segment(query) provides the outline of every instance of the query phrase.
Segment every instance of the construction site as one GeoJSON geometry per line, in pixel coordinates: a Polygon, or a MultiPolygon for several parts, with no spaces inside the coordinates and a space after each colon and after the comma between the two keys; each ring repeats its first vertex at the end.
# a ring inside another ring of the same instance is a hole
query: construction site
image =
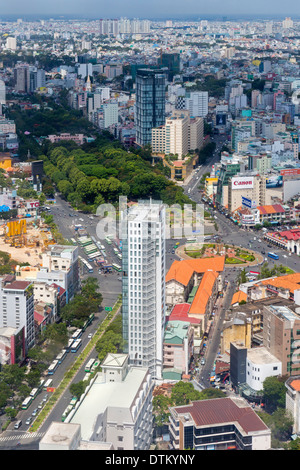
{"type": "Polygon", "coordinates": [[[10,254],[11,258],[21,263],[28,263],[32,266],[40,265],[42,254],[46,250],[49,245],[53,245],[55,243],[52,237],[51,232],[48,227],[39,221],[39,223],[33,220],[21,219],[16,221],[7,221],[0,226],[0,251],[10,254]]]}

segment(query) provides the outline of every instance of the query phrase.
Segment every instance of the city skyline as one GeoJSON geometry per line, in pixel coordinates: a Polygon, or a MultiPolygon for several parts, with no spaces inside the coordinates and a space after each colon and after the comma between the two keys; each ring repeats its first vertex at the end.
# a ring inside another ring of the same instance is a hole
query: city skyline
{"type": "Polygon", "coordinates": [[[95,0],[87,0],[83,6],[82,2],[66,0],[62,2],[55,0],[48,6],[40,3],[35,0],[29,0],[26,5],[20,0],[13,0],[15,1],[3,5],[1,9],[1,20],[6,16],[14,17],[29,16],[44,16],[51,15],[56,17],[60,15],[71,17],[98,18],[120,17],[121,16],[147,18],[151,19],[168,18],[173,19],[181,17],[186,18],[192,16],[201,18],[208,15],[213,17],[224,16],[252,16],[258,18],[262,16],[273,17],[280,16],[284,17],[287,16],[300,17],[300,9],[295,0],[288,0],[283,4],[278,0],[273,1],[269,0],[262,3],[257,0],[254,0],[251,4],[234,0],[227,2],[223,2],[220,0],[214,0],[213,5],[203,1],[189,0],[184,5],[178,0],[164,0],[163,2],[155,0],[150,5],[137,0],[131,0],[125,4],[119,0],[115,0],[111,6],[95,0]]]}

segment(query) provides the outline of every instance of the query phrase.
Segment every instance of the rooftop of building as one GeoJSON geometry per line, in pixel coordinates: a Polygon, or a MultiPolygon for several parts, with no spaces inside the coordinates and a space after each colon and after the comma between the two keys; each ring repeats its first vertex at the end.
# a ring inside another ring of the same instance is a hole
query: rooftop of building
{"type": "Polygon", "coordinates": [[[177,321],[188,322],[191,324],[200,324],[200,320],[199,318],[191,317],[189,316],[189,312],[191,305],[190,303],[182,303],[174,306],[171,313],[169,317],[169,321],[177,321]]]}
{"type": "Polygon", "coordinates": [[[174,280],[180,283],[185,286],[187,286],[192,276],[195,272],[199,274],[205,273],[207,271],[212,271],[220,273],[224,270],[225,257],[216,257],[212,258],[207,258],[188,260],[180,260],[182,261],[175,260],[172,264],[166,276],[166,282],[174,280]]]}
{"type": "Polygon", "coordinates": [[[290,377],[287,381],[287,385],[293,389],[294,391],[299,392],[300,392],[300,378],[299,376],[297,377],[290,377]]]}
{"type": "Polygon", "coordinates": [[[103,361],[101,365],[103,367],[111,367],[115,368],[115,367],[119,368],[124,366],[128,359],[128,355],[126,354],[120,354],[108,353],[106,357],[103,361]]]}
{"type": "Polygon", "coordinates": [[[107,412],[109,420],[109,409],[122,409],[122,418],[127,424],[135,422],[132,412],[132,407],[136,398],[137,391],[148,375],[148,369],[141,367],[131,367],[126,376],[122,382],[105,382],[102,375],[98,374],[90,389],[88,394],[82,402],[72,418],[71,422],[81,424],[82,439],[88,441],[93,433],[95,420],[100,414],[107,412]]]}
{"type": "Polygon", "coordinates": [[[247,358],[252,362],[256,364],[264,365],[277,363],[280,361],[264,347],[256,347],[258,348],[253,348],[247,349],[247,358]]]}
{"type": "Polygon", "coordinates": [[[242,291],[238,290],[240,291],[238,291],[234,293],[232,298],[231,305],[233,305],[242,301],[247,301],[247,297],[248,297],[246,293],[242,291]]]}
{"type": "Polygon", "coordinates": [[[25,281],[20,281],[16,280],[4,286],[5,290],[21,290],[23,291],[27,289],[31,284],[31,282],[25,281]]]}
{"type": "Polygon", "coordinates": [[[269,205],[257,206],[257,208],[260,212],[261,215],[269,215],[277,213],[285,213],[285,211],[284,207],[280,204],[272,204],[274,205],[269,205]]]}
{"type": "Polygon", "coordinates": [[[261,281],[261,284],[268,286],[271,286],[278,289],[283,289],[287,290],[291,293],[294,293],[294,291],[300,289],[300,273],[292,273],[294,274],[289,274],[272,278],[269,278],[261,281]]]}
{"type": "Polygon", "coordinates": [[[237,423],[245,434],[249,434],[261,431],[267,431],[268,428],[251,407],[242,398],[229,398],[219,398],[192,402],[192,404],[180,407],[174,407],[177,414],[182,415],[183,421],[188,414],[194,422],[196,427],[204,427],[229,423],[237,423]]]}
{"type": "Polygon", "coordinates": [[[214,286],[220,273],[213,271],[206,271],[203,275],[201,281],[194,298],[189,312],[190,315],[197,314],[205,314],[207,305],[209,300],[212,295],[214,286]]]}
{"type": "Polygon", "coordinates": [[[288,307],[284,306],[270,305],[268,308],[271,312],[275,314],[277,317],[287,321],[293,322],[296,320],[300,321],[300,315],[296,313],[288,307]]]}
{"type": "Polygon", "coordinates": [[[71,447],[73,441],[80,430],[80,424],[74,424],[58,422],[53,421],[50,425],[46,433],[42,438],[40,442],[40,445],[71,447]]]}
{"type": "Polygon", "coordinates": [[[182,344],[184,339],[187,337],[189,329],[190,324],[191,323],[182,321],[178,321],[174,320],[176,321],[168,321],[166,324],[164,336],[164,343],[177,344],[182,344]]]}

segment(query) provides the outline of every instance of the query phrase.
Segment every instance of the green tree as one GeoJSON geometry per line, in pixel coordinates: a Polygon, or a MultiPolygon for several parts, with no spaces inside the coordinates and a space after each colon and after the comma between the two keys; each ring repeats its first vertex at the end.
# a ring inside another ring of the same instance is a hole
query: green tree
{"type": "Polygon", "coordinates": [[[172,402],[170,398],[165,396],[161,394],[162,395],[157,395],[153,397],[153,411],[155,418],[155,423],[158,427],[162,427],[165,424],[167,424],[169,417],[170,413],[169,412],[169,408],[172,404],[172,402]]]}
{"type": "Polygon", "coordinates": [[[283,380],[279,380],[279,378],[271,376],[266,378],[263,384],[263,395],[266,407],[267,410],[275,411],[278,407],[285,408],[285,398],[286,390],[285,385],[283,380]]]}
{"type": "Polygon", "coordinates": [[[79,399],[84,392],[86,387],[86,385],[83,381],[79,381],[81,382],[71,384],[69,390],[70,388],[70,393],[71,393],[73,397],[75,397],[79,399]]]}
{"type": "Polygon", "coordinates": [[[199,400],[201,396],[199,391],[195,390],[192,383],[180,381],[176,383],[172,389],[171,398],[175,406],[185,405],[190,403],[192,401],[199,400]]]}

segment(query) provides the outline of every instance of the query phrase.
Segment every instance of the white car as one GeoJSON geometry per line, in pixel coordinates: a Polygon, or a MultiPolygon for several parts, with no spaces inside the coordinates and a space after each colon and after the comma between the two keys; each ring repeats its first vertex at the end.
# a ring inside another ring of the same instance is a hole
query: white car
{"type": "Polygon", "coordinates": [[[89,339],[92,338],[93,334],[91,332],[88,336],[89,339]]]}

